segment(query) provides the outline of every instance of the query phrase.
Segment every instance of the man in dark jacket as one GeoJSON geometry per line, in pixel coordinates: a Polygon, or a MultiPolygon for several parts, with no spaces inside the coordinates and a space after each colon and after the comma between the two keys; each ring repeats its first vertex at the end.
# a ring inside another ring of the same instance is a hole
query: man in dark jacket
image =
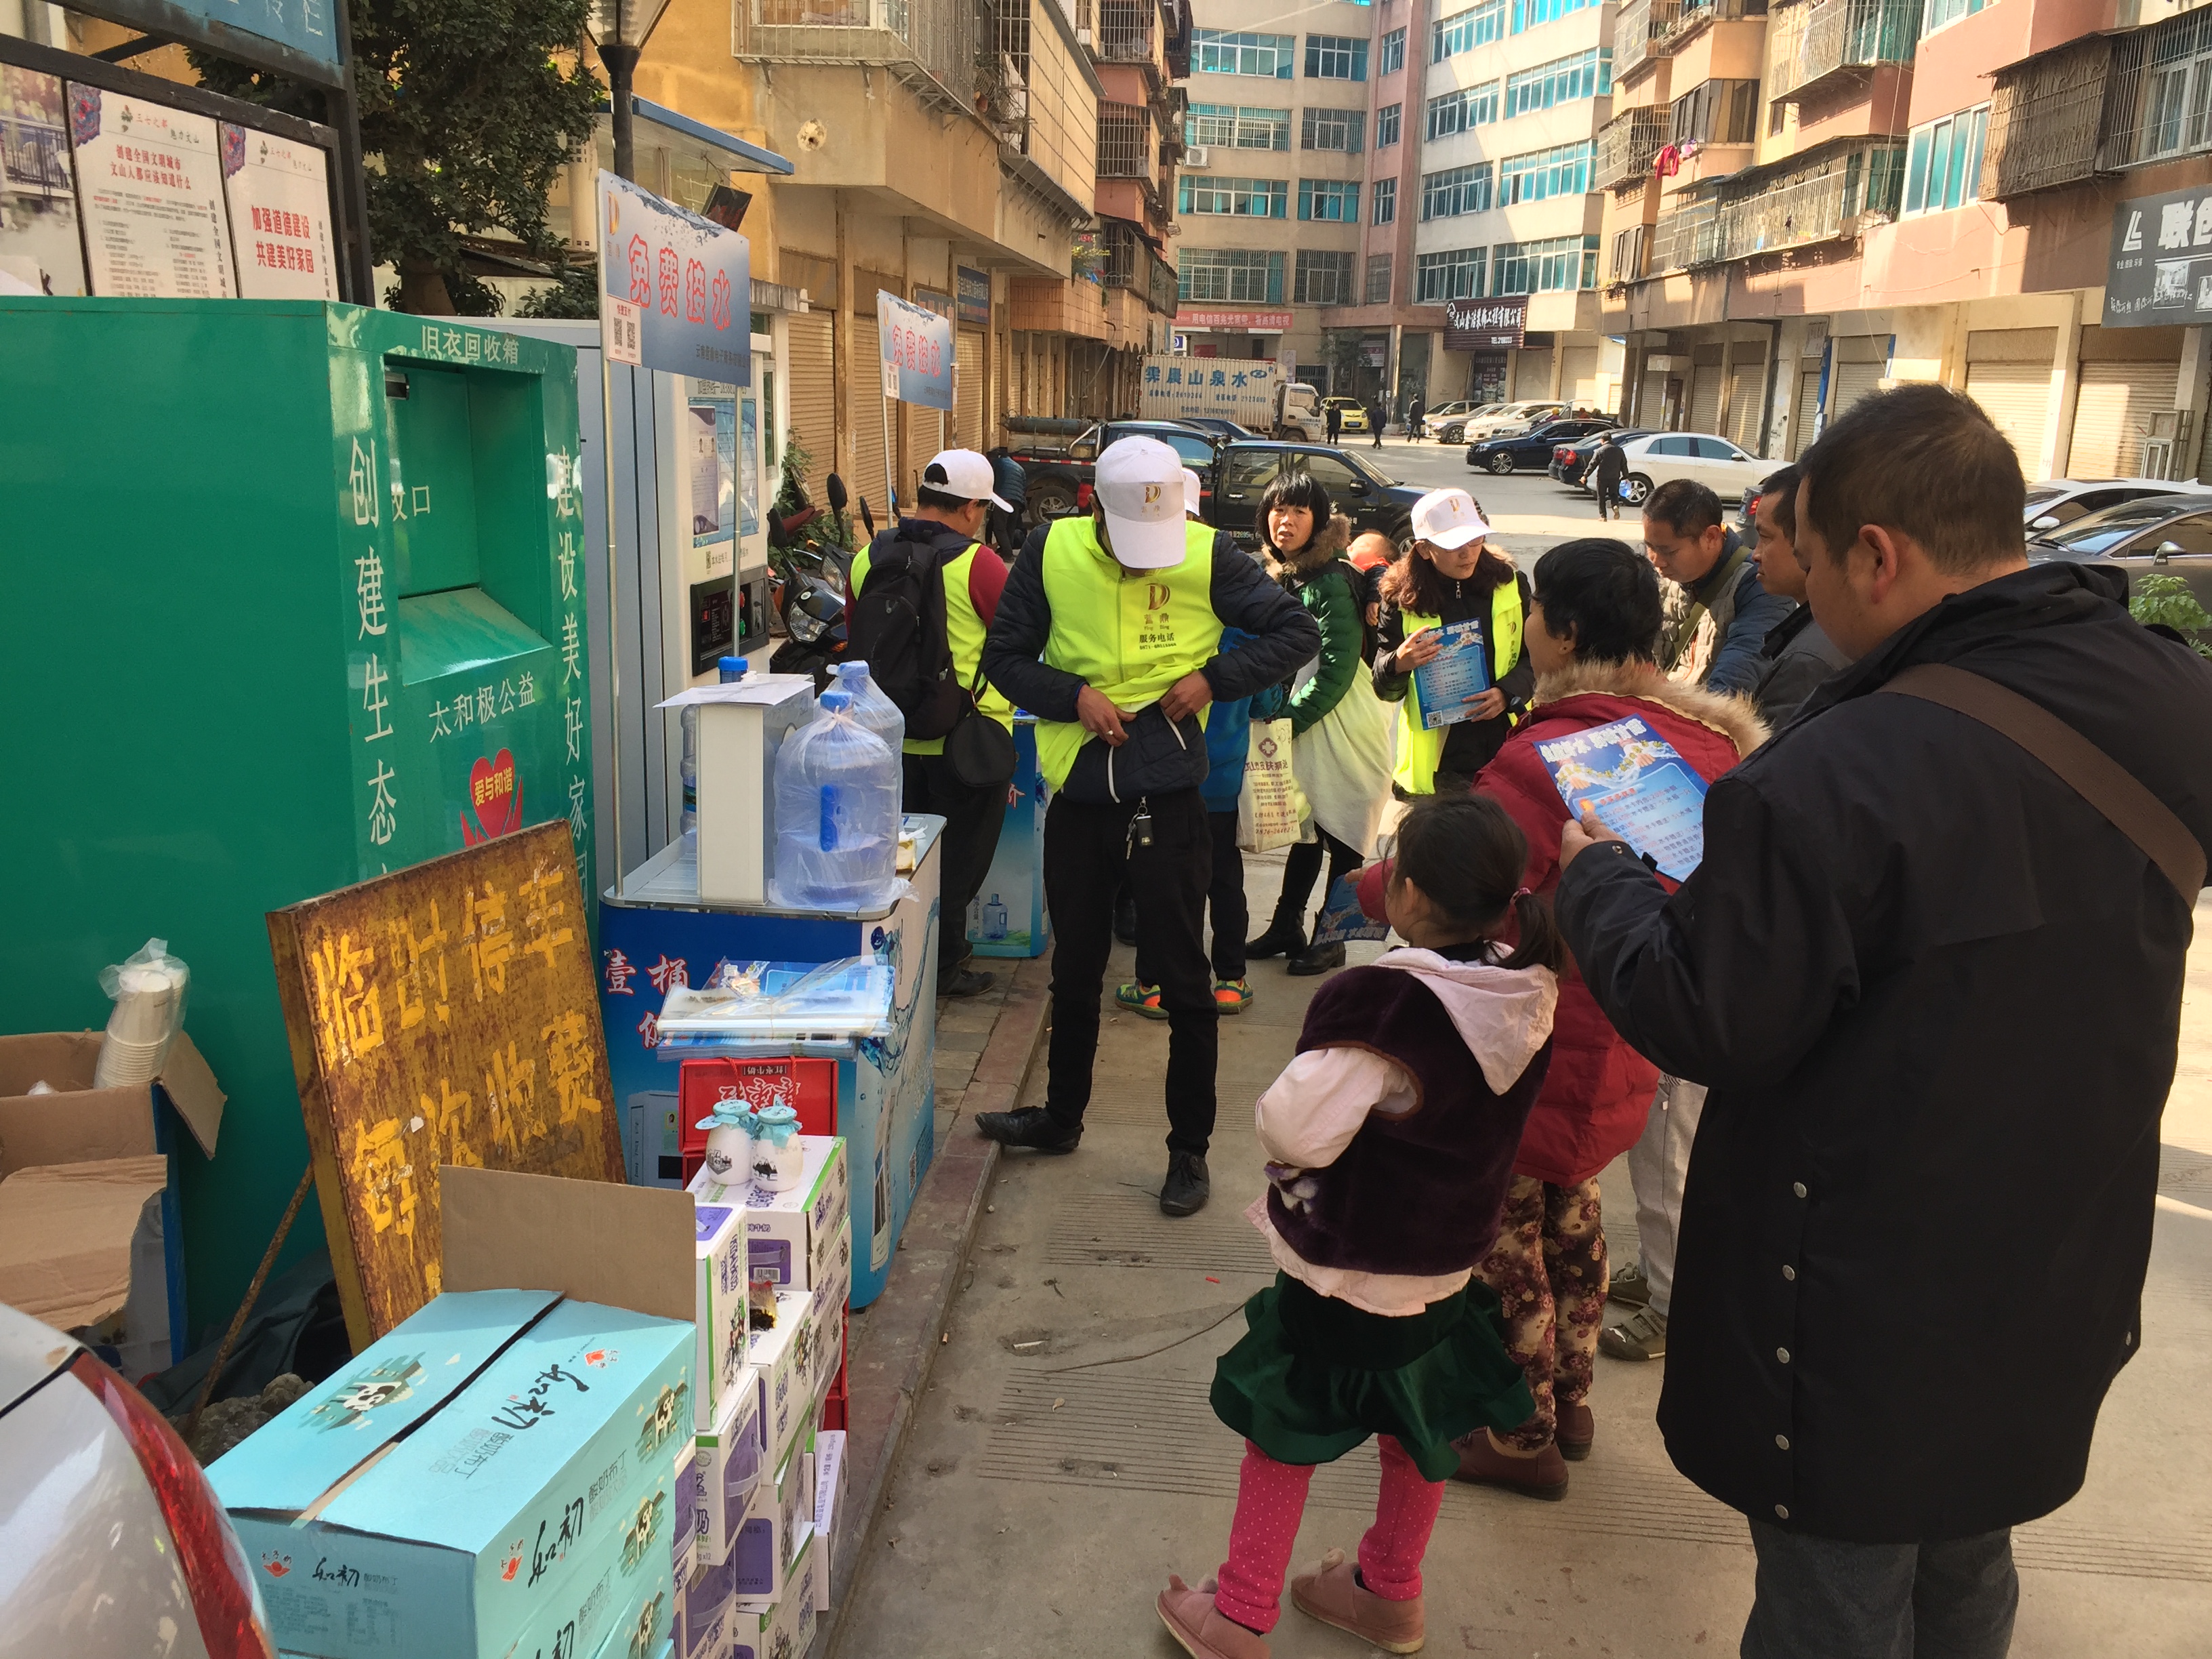
{"type": "Polygon", "coordinates": [[[1618,519],[1620,510],[1620,488],[1626,473],[1627,458],[1616,436],[1608,434],[1600,443],[1588,465],[1600,520],[1618,519]]]}
{"type": "Polygon", "coordinates": [[[1372,438],[1371,447],[1379,449],[1382,446],[1383,429],[1389,419],[1388,405],[1382,395],[1378,392],[1370,402],[1367,410],[1368,423],[1372,438]]]}
{"type": "Polygon", "coordinates": [[[1807,573],[1795,550],[1796,495],[1801,474],[1796,467],[1789,465],[1763,481],[1756,507],[1754,558],[1761,586],[1767,593],[1791,599],[1796,607],[1769,630],[1760,647],[1761,669],[1749,692],[1771,728],[1778,729],[1793,717],[1819,684],[1846,665],[1848,660],[1821,629],[1806,603],[1807,573]]]}
{"type": "Polygon", "coordinates": [[[1674,479],[1656,488],[1643,505],[1644,536],[1648,551],[1660,574],[1684,589],[1687,601],[1674,607],[1662,629],[1658,660],[1670,678],[1718,691],[1746,691],[1755,683],[1761,668],[1759,651],[1767,632],[1791,610],[1791,601],[1764,592],[1747,549],[1724,523],[1720,501],[1711,489],[1691,479],[1674,479]]]}
{"type": "Polygon", "coordinates": [[[2100,1403],[2137,1345],[2165,1100],[2173,1076],[2196,871],[2172,878],[2105,814],[2008,736],[1945,705],[1883,690],[1911,666],[1948,664],[2026,697],[2086,738],[2180,818],[2182,843],[2212,843],[2212,665],[2130,619],[2117,574],[2023,558],[2023,482],[2011,447],[1970,400],[1927,384],[1864,398],[1802,457],[1796,533],[1816,617],[1855,664],[1812,695],[1804,714],[1710,789],[1703,863],[1674,896],[1592,820],[1565,846],[1557,914],[1592,992],[1625,1038],[1658,1064],[1711,1087],[1689,1170],[1660,1423],[1676,1467],[1749,1519],[1759,1564],[1746,1658],[2004,1654],[2018,1596],[2008,1530],[2063,1504],[2081,1485],[2100,1403]],[[1974,1251],[2002,1240],[1999,1265],[1977,1268],[1974,1251]]]}
{"type": "Polygon", "coordinates": [[[978,1132],[1008,1146],[1063,1153],[1076,1149],[1091,1092],[1115,896],[1126,878],[1138,906],[1139,932],[1170,1025],[1165,1086],[1170,1161],[1159,1204],[1169,1215],[1194,1214],[1211,1193],[1206,1157],[1214,1121],[1218,1013],[1203,929],[1212,836],[1202,791],[1210,769],[1200,714],[1211,702],[1239,700],[1290,677],[1320,649],[1320,630],[1304,610],[1227,536],[1185,516],[1182,459],[1164,442],[1139,435],[1109,446],[1097,460],[1091,514],[1063,519],[1018,561],[1001,595],[982,658],[986,678],[1036,719],[1040,770],[1054,792],[1045,829],[1042,875],[1054,927],[1053,1014],[1045,1106],[977,1115],[978,1132]],[[1253,637],[1232,651],[1218,651],[1220,632],[1233,626],[1253,637]]]}
{"type": "Polygon", "coordinates": [[[1325,405],[1325,432],[1327,443],[1333,447],[1338,445],[1340,440],[1343,415],[1342,406],[1330,399],[1325,405]]]}

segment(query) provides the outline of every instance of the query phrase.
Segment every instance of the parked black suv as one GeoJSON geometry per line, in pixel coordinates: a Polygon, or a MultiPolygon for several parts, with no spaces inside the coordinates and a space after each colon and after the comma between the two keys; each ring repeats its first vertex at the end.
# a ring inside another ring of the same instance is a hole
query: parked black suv
{"type": "Polygon", "coordinates": [[[1376,530],[1402,546],[1410,534],[1410,508],[1426,491],[1393,480],[1357,453],[1321,445],[1264,440],[1229,444],[1222,447],[1210,521],[1249,545],[1258,541],[1257,508],[1271,481],[1286,467],[1303,468],[1323,484],[1338,510],[1352,520],[1356,534],[1376,530]]]}

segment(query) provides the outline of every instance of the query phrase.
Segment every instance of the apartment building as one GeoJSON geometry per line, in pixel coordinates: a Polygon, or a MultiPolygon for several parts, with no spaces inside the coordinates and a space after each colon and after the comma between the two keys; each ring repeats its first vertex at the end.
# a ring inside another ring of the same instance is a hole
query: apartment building
{"type": "Polygon", "coordinates": [[[1626,416],[1639,424],[1722,434],[1776,459],[1794,456],[1850,404],[1883,386],[1929,380],[1968,391],[2013,441],[2028,477],[2203,476],[2208,365],[2194,254],[2212,254],[2212,210],[2197,242],[2196,211],[2212,185],[2212,17],[2134,0],[1777,0],[1759,16],[1757,0],[1632,0],[1616,25],[1616,112],[1601,137],[1597,182],[1606,190],[1604,324],[1627,344],[1626,416]]]}
{"type": "Polygon", "coordinates": [[[805,307],[772,319],[787,384],[788,433],[808,450],[811,485],[836,471],[880,509],[894,480],[903,500],[929,456],[947,441],[981,449],[1005,437],[1010,418],[1103,416],[1134,409],[1142,356],[1166,349],[1177,301],[1170,249],[1191,22],[1187,0],[672,0],[635,73],[640,94],[793,159],[795,175],[770,181],[745,217],[756,277],[805,295],[805,307]],[[949,417],[884,399],[875,308],[879,289],[940,312],[956,321],[956,406],[949,417]]]}

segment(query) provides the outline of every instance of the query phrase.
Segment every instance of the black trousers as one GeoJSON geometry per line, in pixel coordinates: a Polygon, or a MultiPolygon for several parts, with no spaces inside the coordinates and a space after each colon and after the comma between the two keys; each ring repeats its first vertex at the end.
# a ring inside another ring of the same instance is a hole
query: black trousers
{"type": "Polygon", "coordinates": [[[1126,875],[1137,905],[1139,929],[1169,1018],[1170,1038],[1165,1091],[1170,1149],[1204,1155],[1215,1121],[1218,1019],[1203,939],[1204,909],[1212,874],[1212,835],[1202,796],[1195,787],[1147,797],[1153,827],[1151,847],[1128,847],[1128,831],[1139,803],[1091,804],[1056,795],[1048,808],[1044,836],[1043,878],[1054,935],[1046,1109],[1058,1123],[1079,1127],[1091,1097],[1115,896],[1126,875]]]}
{"type": "Polygon", "coordinates": [[[2008,1529],[1960,1539],[1913,1545],[1865,1545],[1795,1533],[1753,1516],[1749,1524],[1757,1558],[1755,1599],[1740,1646],[1741,1659],[2002,1659],[2009,1647],[2020,1594],[2008,1529]]]}
{"type": "Polygon", "coordinates": [[[1328,860],[1328,877],[1322,900],[1325,906],[1328,892],[1342,875],[1360,866],[1363,861],[1358,850],[1316,826],[1316,841],[1295,843],[1286,852],[1283,887],[1278,904],[1278,914],[1290,914],[1303,921],[1326,851],[1328,860]]]}
{"type": "MultiPolygon", "coordinates": [[[[1237,812],[1235,809],[1207,811],[1212,848],[1212,872],[1206,898],[1212,930],[1210,956],[1215,980],[1233,982],[1245,978],[1247,933],[1249,922],[1241,850],[1237,841],[1237,812]]],[[[1155,964],[1140,931],[1136,953],[1135,975],[1139,982],[1149,986],[1158,982],[1152,975],[1155,964]]]]}
{"type": "Polygon", "coordinates": [[[1594,476],[1592,487],[1598,514],[1600,520],[1620,519],[1623,507],[1619,495],[1620,477],[1615,476],[1609,479],[1594,476]]]}
{"type": "Polygon", "coordinates": [[[937,814],[947,819],[940,856],[940,896],[939,974],[940,988],[971,952],[966,936],[968,909],[987,877],[994,854],[1007,804],[1007,785],[978,789],[959,781],[945,756],[904,754],[902,758],[902,805],[905,812],[937,814]]]}

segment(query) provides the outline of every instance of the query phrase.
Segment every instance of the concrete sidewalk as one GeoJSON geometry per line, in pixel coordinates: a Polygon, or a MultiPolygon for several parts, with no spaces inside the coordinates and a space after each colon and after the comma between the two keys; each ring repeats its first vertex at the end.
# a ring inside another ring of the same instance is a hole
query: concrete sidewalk
{"type": "MultiPolygon", "coordinates": [[[[1241,1303],[1271,1276],[1263,1247],[1240,1212],[1263,1187],[1249,1105],[1288,1058],[1313,981],[1287,979],[1279,962],[1254,965],[1255,1006],[1224,1028],[1212,1206],[1188,1221],[1159,1215],[1166,1027],[1117,1013],[1109,1003],[1085,1140],[1070,1158],[1008,1154],[988,1173],[972,1253],[951,1278],[951,1316],[842,1608],[834,1651],[846,1658],[1174,1655],[1151,1605],[1170,1571],[1195,1581],[1213,1572],[1224,1548],[1241,1447],[1206,1405],[1213,1359],[1242,1334],[1241,1303]]],[[[2024,1600],[2014,1653],[2026,1658],[2203,1654],[2212,1640],[2212,929],[2200,928],[2172,1105],[2142,1357],[2120,1376],[2105,1413],[2087,1490],[2067,1509],[2018,1535],[2024,1600]]],[[[1599,1438],[1564,1503],[1549,1504],[1454,1485],[1428,1558],[1429,1652],[1647,1656],[1734,1653],[1751,1595],[1752,1560],[1741,1518],[1687,1485],[1668,1464],[1652,1420],[1662,1369],[1601,1361],[1594,1397],[1599,1438]]],[[[1376,1487],[1374,1454],[1364,1448],[1316,1476],[1298,1559],[1357,1544],[1376,1487]]],[[[1273,1646],[1285,1659],[1363,1652],[1355,1639],[1287,1611],[1273,1646]]],[[[1960,1241],[1960,1316],[1971,1316],[1975,1278],[2007,1271],[2008,1240],[1960,1241]]],[[[1622,1165],[1603,1180],[1613,1260],[1633,1259],[1633,1211],[1622,1165]]],[[[1255,917],[1272,911],[1280,857],[1249,861],[1255,917]]],[[[972,1133],[963,1111],[940,1158],[972,1133]]],[[[1041,1065],[1025,1097],[1042,1097],[1041,1065]]]]}

